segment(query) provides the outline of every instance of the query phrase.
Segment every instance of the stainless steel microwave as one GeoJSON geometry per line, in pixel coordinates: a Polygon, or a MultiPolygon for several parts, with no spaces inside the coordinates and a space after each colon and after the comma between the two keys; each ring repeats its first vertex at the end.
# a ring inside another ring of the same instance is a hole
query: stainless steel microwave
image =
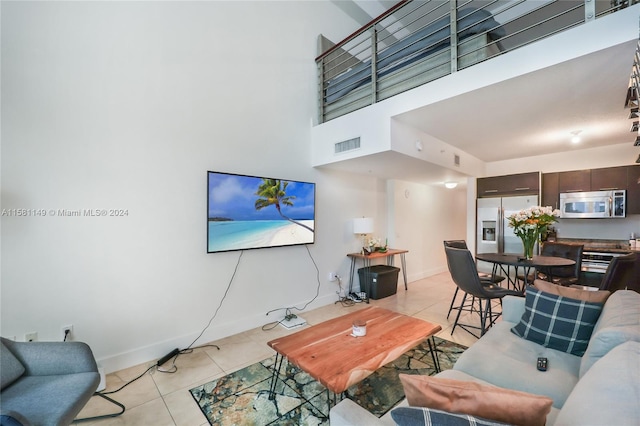
{"type": "Polygon", "coordinates": [[[624,218],[626,214],[626,190],[612,190],[610,191],[576,192],[560,194],[560,218],[624,218]]]}

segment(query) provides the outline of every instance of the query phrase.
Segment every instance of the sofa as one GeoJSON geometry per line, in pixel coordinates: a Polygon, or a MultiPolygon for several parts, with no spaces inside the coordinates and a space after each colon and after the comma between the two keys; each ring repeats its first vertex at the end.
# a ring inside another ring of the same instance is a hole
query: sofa
{"type": "Polygon", "coordinates": [[[23,425],[69,425],[93,395],[100,381],[100,377],[94,356],[89,346],[81,342],[16,342],[0,337],[0,366],[1,376],[0,399],[0,425],[23,425]]]}
{"type": "MultiPolygon", "coordinates": [[[[521,322],[530,299],[508,296],[503,299],[503,318],[475,343],[462,354],[452,369],[441,372],[434,376],[436,380],[447,379],[468,383],[472,383],[549,397],[552,403],[545,420],[547,425],[637,425],[640,420],[640,294],[630,290],[619,290],[609,295],[601,309],[586,343],[586,349],[581,356],[550,348],[516,335],[511,329],[521,322]],[[537,370],[537,361],[540,356],[548,359],[548,369],[544,371],[537,370]]],[[[330,422],[332,426],[351,425],[395,425],[394,418],[397,414],[413,410],[424,412],[430,409],[410,407],[406,398],[393,409],[379,419],[349,399],[344,399],[330,410],[330,422]]],[[[432,424],[443,424],[438,421],[431,420],[432,424]]],[[[405,424],[426,424],[418,422],[405,424]]]]}

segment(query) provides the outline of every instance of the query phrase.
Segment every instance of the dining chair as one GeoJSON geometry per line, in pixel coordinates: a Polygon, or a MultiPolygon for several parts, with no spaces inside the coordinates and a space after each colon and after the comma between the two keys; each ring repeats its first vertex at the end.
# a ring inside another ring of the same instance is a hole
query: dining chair
{"type": "MultiPolygon", "coordinates": [[[[483,272],[478,272],[478,276],[483,284],[497,284],[503,281],[505,277],[498,275],[491,274],[483,272]]],[[[469,250],[465,240],[446,240],[443,242],[445,247],[451,247],[469,250]]],[[[452,310],[457,310],[461,308],[464,304],[467,295],[464,296],[461,305],[454,306],[457,297],[460,289],[457,285],[454,294],[451,301],[447,316],[447,320],[448,319],[452,310]]]]}
{"type": "Polygon", "coordinates": [[[614,257],[609,264],[599,288],[601,290],[607,290],[612,292],[623,289],[629,289],[640,293],[640,253],[632,253],[624,256],[614,257]]]}
{"type": "Polygon", "coordinates": [[[472,296],[471,304],[459,309],[451,333],[452,335],[458,325],[459,326],[474,336],[480,338],[491,327],[500,316],[502,312],[493,312],[491,304],[494,300],[500,300],[507,295],[512,295],[522,297],[522,293],[516,290],[507,289],[495,284],[483,284],[479,278],[477,268],[473,257],[468,249],[464,249],[445,246],[445,251],[451,275],[453,280],[461,291],[465,293],[464,303],[467,295],[472,296]],[[467,310],[478,313],[480,317],[480,326],[469,324],[463,324],[459,322],[462,310],[467,310]],[[471,330],[476,329],[480,331],[480,337],[471,330]],[[477,301],[477,309],[475,305],[477,301]]]}
{"type": "Polygon", "coordinates": [[[561,243],[557,242],[544,242],[541,251],[541,255],[559,257],[574,260],[575,264],[571,266],[565,266],[549,268],[538,268],[536,272],[536,278],[552,282],[559,285],[568,286],[578,282],[581,270],[581,263],[584,246],[582,245],[561,243]]]}

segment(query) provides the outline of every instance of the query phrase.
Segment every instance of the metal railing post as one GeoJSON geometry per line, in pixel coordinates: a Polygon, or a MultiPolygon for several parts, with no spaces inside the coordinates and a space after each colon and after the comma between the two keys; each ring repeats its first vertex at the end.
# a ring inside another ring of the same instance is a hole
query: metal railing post
{"type": "Polygon", "coordinates": [[[450,55],[451,73],[457,72],[458,64],[458,55],[457,32],[457,11],[456,0],[450,0],[450,55]]]}
{"type": "Polygon", "coordinates": [[[595,20],[596,15],[595,0],[584,0],[585,2],[585,22],[589,22],[595,20]]]}
{"type": "Polygon", "coordinates": [[[318,85],[317,83],[318,91],[317,103],[318,105],[318,123],[325,123],[324,116],[324,104],[325,106],[324,97],[324,58],[323,58],[315,62],[317,63],[317,67],[318,85]]]}
{"type": "Polygon", "coordinates": [[[372,105],[376,103],[378,98],[377,93],[377,32],[376,28],[377,24],[374,24],[371,28],[371,82],[372,98],[371,103],[372,105]]]}

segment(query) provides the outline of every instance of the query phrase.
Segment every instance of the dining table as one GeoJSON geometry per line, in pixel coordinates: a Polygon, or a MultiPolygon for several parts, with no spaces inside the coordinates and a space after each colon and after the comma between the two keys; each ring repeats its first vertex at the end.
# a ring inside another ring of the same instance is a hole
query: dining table
{"type": "Polygon", "coordinates": [[[528,276],[531,270],[537,268],[544,268],[549,271],[549,281],[553,280],[553,268],[558,267],[575,265],[575,260],[553,256],[535,255],[530,259],[526,259],[522,254],[510,253],[480,253],[476,254],[476,260],[493,263],[492,276],[498,275],[498,268],[507,278],[508,285],[513,286],[513,288],[524,293],[526,286],[533,283],[528,283],[528,276]],[[517,274],[521,268],[523,274],[517,274]],[[514,270],[512,275],[511,267],[514,270]],[[522,276],[522,280],[518,279],[522,276]]]}

